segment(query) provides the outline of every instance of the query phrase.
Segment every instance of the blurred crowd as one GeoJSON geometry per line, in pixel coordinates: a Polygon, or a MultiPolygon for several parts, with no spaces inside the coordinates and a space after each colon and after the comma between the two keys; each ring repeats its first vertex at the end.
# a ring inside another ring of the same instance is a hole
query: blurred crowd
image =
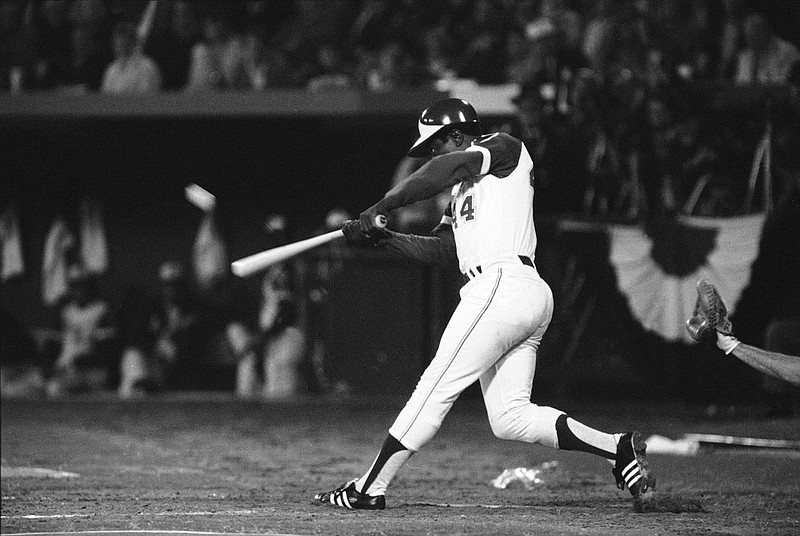
{"type": "Polygon", "coordinates": [[[777,191],[794,178],[800,165],[791,148],[799,143],[797,112],[800,54],[797,35],[780,36],[774,29],[775,9],[768,18],[761,3],[742,0],[394,0],[178,1],[174,0],[2,0],[0,8],[0,91],[135,94],[154,92],[259,91],[280,88],[313,91],[347,88],[379,92],[425,85],[448,90],[464,80],[482,85],[516,84],[522,90],[516,100],[518,121],[502,127],[516,132],[534,151],[543,206],[585,214],[630,220],[672,212],[705,215],[730,215],[751,209],[741,201],[752,198],[746,175],[771,117],[770,94],[728,97],[732,108],[711,110],[709,103],[721,100],[704,90],[723,84],[732,87],[785,87],[793,114],[770,132],[770,173],[778,178],[777,191]]]}
{"type": "Polygon", "coordinates": [[[798,59],[797,45],[775,35],[764,17],[752,15],[745,0],[448,0],[437,2],[418,0],[249,0],[245,1],[121,0],[3,0],[0,4],[0,88],[13,91],[145,92],[149,91],[258,90],[269,88],[307,88],[313,90],[346,87],[383,91],[452,79],[471,79],[480,84],[524,83],[541,76],[567,80],[586,68],[602,81],[620,83],[619,76],[639,79],[651,90],[678,80],[730,79],[739,82],[783,83],[789,79],[798,59]]]}
{"type": "MultiPolygon", "coordinates": [[[[536,163],[538,206],[626,221],[678,213],[725,217],[751,211],[756,176],[764,167],[778,194],[800,186],[800,121],[796,115],[800,65],[797,36],[780,36],[756,3],[745,0],[254,0],[243,1],[123,0],[0,0],[0,91],[11,93],[113,94],[122,95],[167,92],[259,91],[284,88],[319,92],[347,88],[377,92],[424,86],[446,89],[465,79],[481,85],[517,84],[514,120],[496,126],[524,139],[536,163]],[[730,97],[729,107],[710,111],[707,89],[720,86],[738,88],[784,88],[784,93],[759,92],[757,97],[730,97]],[[747,120],[726,121],[727,109],[747,120]],[[793,106],[775,110],[788,100],[793,106]]],[[[59,330],[30,337],[4,312],[4,348],[35,349],[38,366],[16,370],[4,349],[4,394],[10,377],[53,395],[113,387],[124,397],[169,389],[231,388],[240,396],[290,397],[312,384],[319,390],[347,390],[325,369],[324,310],[328,283],[342,264],[338,252],[325,250],[313,265],[281,265],[265,275],[260,293],[244,292],[228,274],[206,278],[202,264],[188,267],[168,260],[160,267],[157,296],[134,286],[116,306],[105,300],[93,274],[78,263],[68,271],[69,289],[57,305],[59,330]]],[[[427,232],[439,218],[443,200],[437,199],[397,213],[394,227],[404,231],[427,232]]],[[[409,175],[421,162],[399,161],[395,181],[409,175]]],[[[270,225],[276,238],[285,225],[278,216],[270,225]]],[[[343,216],[334,214],[324,228],[336,228],[343,216]]]]}
{"type": "MultiPolygon", "coordinates": [[[[73,241],[49,245],[45,257],[62,257],[52,264],[45,261],[42,295],[52,319],[46,327],[28,330],[6,306],[2,310],[2,362],[0,384],[3,396],[44,396],[53,398],[83,393],[110,392],[127,399],[171,391],[225,391],[243,399],[281,400],[313,393],[348,394],[350,389],[335,359],[325,350],[327,306],[331,287],[343,267],[343,242],[333,243],[316,249],[312,255],[298,255],[245,280],[231,274],[225,243],[216,222],[216,206],[205,206],[190,261],[164,260],[157,270],[155,287],[142,281],[130,282],[113,299],[104,273],[93,268],[73,241]],[[61,276],[64,287],[55,290],[61,276]]],[[[286,216],[272,213],[264,223],[264,247],[276,247],[290,240],[286,216]]],[[[318,232],[339,229],[350,215],[341,209],[333,209],[318,232]]]]}

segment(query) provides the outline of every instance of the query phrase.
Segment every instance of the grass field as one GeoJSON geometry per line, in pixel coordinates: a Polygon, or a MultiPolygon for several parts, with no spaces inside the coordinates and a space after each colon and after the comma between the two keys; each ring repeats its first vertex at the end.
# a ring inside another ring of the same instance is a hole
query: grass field
{"type": "MultiPolygon", "coordinates": [[[[640,513],[635,512],[628,492],[616,490],[608,462],[592,456],[497,440],[491,433],[479,398],[465,397],[458,401],[437,437],[404,468],[387,497],[387,510],[380,512],[351,512],[313,504],[313,495],[361,474],[372,460],[404,399],[383,401],[310,399],[281,404],[237,401],[223,394],[164,396],[135,402],[100,396],[62,400],[2,400],[2,534],[91,531],[176,531],[275,534],[519,535],[524,534],[649,535],[800,534],[800,452],[725,449],[703,450],[695,457],[650,453],[651,467],[658,477],[657,497],[640,513]],[[501,491],[489,483],[506,468],[536,465],[556,459],[560,468],[532,491],[516,485],[501,491]],[[31,474],[30,467],[72,473],[58,478],[31,474]]],[[[655,433],[676,439],[686,433],[709,433],[780,439],[800,439],[800,420],[749,418],[708,419],[701,410],[676,403],[658,404],[560,401],[552,403],[586,423],[613,432],[636,426],[647,437],[655,433]]]]}

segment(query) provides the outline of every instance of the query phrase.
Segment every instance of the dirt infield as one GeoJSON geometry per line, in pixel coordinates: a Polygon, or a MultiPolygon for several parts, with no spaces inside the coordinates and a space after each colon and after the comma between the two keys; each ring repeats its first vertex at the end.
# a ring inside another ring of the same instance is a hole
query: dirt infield
{"type": "MultiPolygon", "coordinates": [[[[800,534],[800,453],[749,449],[702,450],[697,456],[650,454],[651,466],[658,476],[658,493],[642,514],[635,512],[628,493],[615,489],[608,462],[591,456],[502,441],[492,437],[480,400],[469,397],[459,400],[436,439],[410,461],[388,494],[386,512],[348,512],[311,503],[311,496],[361,474],[371,461],[403,400],[380,403],[321,399],[279,404],[235,401],[224,395],[181,396],[124,402],[102,397],[53,401],[2,401],[2,534],[90,531],[180,531],[261,534],[461,534],[646,535],[800,534]],[[559,468],[531,491],[514,485],[502,491],[489,484],[504,468],[529,467],[557,459],[559,468]]],[[[800,420],[749,418],[712,420],[681,404],[651,405],[564,401],[553,404],[591,425],[615,432],[635,425],[646,437],[655,434],[676,438],[689,432],[800,440],[800,420]]]]}

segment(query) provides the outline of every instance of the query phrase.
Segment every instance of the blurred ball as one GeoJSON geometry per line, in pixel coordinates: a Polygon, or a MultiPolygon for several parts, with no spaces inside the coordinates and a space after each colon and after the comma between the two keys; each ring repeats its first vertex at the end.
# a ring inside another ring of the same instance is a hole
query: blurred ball
{"type": "Polygon", "coordinates": [[[167,284],[169,283],[173,283],[180,280],[184,277],[184,270],[181,264],[173,261],[166,261],[160,266],[158,275],[160,282],[167,284]]]}
{"type": "Polygon", "coordinates": [[[340,229],[344,224],[348,220],[352,219],[352,216],[345,210],[341,208],[335,208],[328,212],[325,220],[325,224],[326,228],[331,230],[340,229]]]}
{"type": "Polygon", "coordinates": [[[273,214],[268,216],[264,224],[264,228],[267,233],[285,232],[287,228],[287,220],[285,216],[280,214],[273,214]]]}

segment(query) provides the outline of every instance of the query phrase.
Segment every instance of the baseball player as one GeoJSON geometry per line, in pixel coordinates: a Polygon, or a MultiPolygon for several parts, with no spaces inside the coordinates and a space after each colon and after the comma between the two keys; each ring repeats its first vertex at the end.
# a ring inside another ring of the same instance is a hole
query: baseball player
{"type": "Polygon", "coordinates": [[[646,446],[639,432],[612,434],[590,428],[554,408],[530,403],[538,347],[553,313],[553,294],[534,266],[536,235],[533,217],[533,162],[523,142],[505,133],[481,134],[480,120],[474,108],[464,100],[451,98],[437,102],[421,113],[418,125],[420,136],[407,154],[416,157],[430,155],[432,159],[388,192],[380,201],[360,214],[359,220],[347,222],[342,229],[351,242],[369,241],[421,262],[444,264],[455,259],[467,281],[460,291],[460,301],[443,333],[437,352],[421,377],[411,397],[394,422],[374,462],[363,475],[331,491],[316,494],[315,501],[351,509],[385,509],[385,491],[406,461],[433,438],[458,395],[479,379],[491,427],[497,437],[599,455],[611,461],[618,488],[627,488],[637,501],[655,486],[645,456],[646,446]],[[386,231],[377,226],[374,219],[395,209],[437,194],[448,187],[452,198],[441,222],[428,237],[386,231]]]}

